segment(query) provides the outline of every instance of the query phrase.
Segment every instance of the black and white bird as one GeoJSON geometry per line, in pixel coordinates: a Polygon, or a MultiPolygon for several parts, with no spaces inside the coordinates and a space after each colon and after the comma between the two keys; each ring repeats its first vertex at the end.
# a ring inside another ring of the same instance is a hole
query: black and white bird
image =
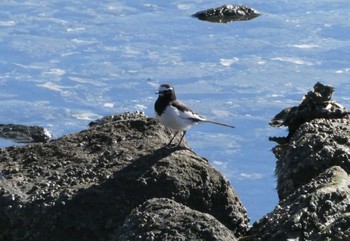
{"type": "Polygon", "coordinates": [[[183,134],[177,146],[181,146],[180,145],[188,129],[197,124],[203,122],[215,124],[232,128],[235,126],[225,124],[207,119],[199,115],[178,100],[177,100],[174,88],[168,84],[161,84],[156,94],[158,94],[158,98],[155,103],[156,118],[166,127],[176,131],[175,135],[173,136],[168,145],[170,145],[177,134],[181,131],[183,131],[183,134]]]}

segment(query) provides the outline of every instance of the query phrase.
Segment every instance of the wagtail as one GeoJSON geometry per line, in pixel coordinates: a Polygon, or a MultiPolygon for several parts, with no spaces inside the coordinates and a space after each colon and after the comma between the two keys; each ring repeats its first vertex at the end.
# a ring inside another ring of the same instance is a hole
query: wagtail
{"type": "Polygon", "coordinates": [[[234,126],[210,120],[207,119],[199,115],[178,100],[177,100],[174,88],[168,84],[161,84],[156,94],[158,94],[158,98],[155,103],[156,118],[166,127],[176,131],[175,134],[167,145],[171,145],[172,142],[176,135],[181,131],[183,131],[183,134],[177,146],[179,147],[188,129],[197,124],[203,122],[215,124],[232,128],[234,128],[234,126]]]}

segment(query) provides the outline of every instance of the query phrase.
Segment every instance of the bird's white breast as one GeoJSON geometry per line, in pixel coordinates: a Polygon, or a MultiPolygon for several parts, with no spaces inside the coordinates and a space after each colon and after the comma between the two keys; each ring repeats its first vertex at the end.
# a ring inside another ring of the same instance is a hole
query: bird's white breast
{"type": "Polygon", "coordinates": [[[194,121],[190,118],[200,119],[201,117],[193,113],[188,111],[182,112],[180,111],[176,108],[170,105],[169,105],[161,115],[156,114],[156,118],[165,126],[169,128],[177,131],[181,131],[189,129],[189,128],[198,123],[198,122],[194,121]]]}

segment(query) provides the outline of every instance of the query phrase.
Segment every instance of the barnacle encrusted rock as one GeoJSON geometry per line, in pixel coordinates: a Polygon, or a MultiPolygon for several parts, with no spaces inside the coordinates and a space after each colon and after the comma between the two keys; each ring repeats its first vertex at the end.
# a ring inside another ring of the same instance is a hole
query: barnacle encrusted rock
{"type": "Polygon", "coordinates": [[[222,227],[236,237],[243,236],[249,226],[246,212],[237,195],[225,178],[203,158],[186,148],[177,148],[173,149],[165,147],[172,133],[161,125],[153,118],[149,118],[141,113],[124,113],[124,114],[108,117],[92,123],[90,128],[74,134],[64,136],[48,143],[23,146],[14,146],[0,149],[0,240],[25,240],[29,241],[40,240],[123,240],[118,238],[119,231],[132,210],[148,200],[155,198],[167,198],[175,201],[194,215],[207,213],[211,215],[210,222],[221,223],[222,227]]]}
{"type": "Polygon", "coordinates": [[[297,106],[286,108],[279,113],[270,121],[270,125],[275,127],[286,126],[288,127],[289,134],[286,138],[276,137],[271,137],[270,140],[275,141],[281,144],[287,143],[293,135],[298,128],[305,122],[309,122],[314,119],[324,118],[325,119],[331,119],[342,118],[345,116],[350,114],[350,111],[345,108],[341,105],[331,99],[335,88],[330,86],[324,85],[318,82],[314,86],[314,90],[307,93],[302,100],[298,107],[297,106]]]}
{"type": "Polygon", "coordinates": [[[305,123],[299,127],[292,137],[289,144],[276,146],[273,150],[278,160],[276,164],[277,186],[279,197],[282,199],[292,193],[302,185],[308,183],[311,179],[316,177],[320,173],[333,166],[341,166],[346,172],[350,173],[350,119],[348,115],[346,118],[338,119],[316,119],[310,122],[305,123]]]}
{"type": "Polygon", "coordinates": [[[191,240],[224,241],[234,241],[238,240],[233,233],[226,227],[209,214],[200,212],[189,208],[188,207],[173,200],[164,198],[157,198],[148,200],[143,204],[133,210],[127,218],[122,228],[121,234],[118,236],[119,240],[191,240]]]}
{"type": "Polygon", "coordinates": [[[350,203],[350,177],[340,166],[335,166],[329,168],[306,184],[300,187],[293,193],[280,202],[273,211],[257,222],[253,226],[246,237],[241,241],[255,241],[262,240],[266,241],[285,240],[310,240],[314,241],[335,240],[350,240],[350,217],[349,213],[350,203]]]}
{"type": "Polygon", "coordinates": [[[334,89],[333,87],[317,83],[314,87],[314,91],[308,92],[299,106],[285,109],[272,120],[271,124],[275,126],[285,125],[289,127],[289,136],[283,140],[277,138],[278,144],[273,150],[277,160],[276,166],[277,184],[277,189],[280,201],[273,211],[255,223],[246,236],[240,240],[245,241],[306,240],[320,241],[327,240],[350,240],[350,234],[350,180],[349,176],[350,170],[350,118],[348,110],[330,99],[334,89]]]}

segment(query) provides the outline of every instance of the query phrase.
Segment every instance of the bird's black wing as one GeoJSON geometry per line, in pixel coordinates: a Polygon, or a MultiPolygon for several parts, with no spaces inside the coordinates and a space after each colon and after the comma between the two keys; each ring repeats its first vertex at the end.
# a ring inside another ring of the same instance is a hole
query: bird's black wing
{"type": "Polygon", "coordinates": [[[180,113],[180,117],[185,119],[189,119],[196,122],[202,121],[206,121],[204,120],[206,119],[196,113],[191,109],[181,102],[177,100],[174,101],[170,103],[171,105],[172,106],[178,109],[180,113]]]}

